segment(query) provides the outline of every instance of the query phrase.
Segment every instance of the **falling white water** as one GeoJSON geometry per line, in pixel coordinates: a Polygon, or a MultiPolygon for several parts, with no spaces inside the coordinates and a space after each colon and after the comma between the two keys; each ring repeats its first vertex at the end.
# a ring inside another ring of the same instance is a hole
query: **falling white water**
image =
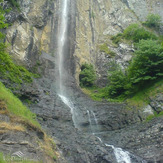
{"type": "Polygon", "coordinates": [[[65,43],[67,38],[67,34],[68,20],[68,0],[63,0],[62,3],[62,11],[60,19],[59,31],[58,40],[58,61],[59,77],[59,92],[62,96],[63,95],[64,87],[64,82],[65,82],[63,78],[64,76],[65,71],[64,68],[64,51],[65,43]]]}
{"type": "Polygon", "coordinates": [[[88,118],[90,125],[91,131],[94,136],[95,132],[99,131],[99,128],[97,119],[94,112],[92,111],[87,110],[88,118]]]}
{"type": "Polygon", "coordinates": [[[112,148],[113,150],[118,163],[131,163],[130,154],[128,151],[124,151],[120,148],[117,148],[112,145],[104,144],[107,146],[112,148]]]}
{"type": "Polygon", "coordinates": [[[66,97],[62,95],[59,95],[59,96],[64,103],[71,109],[72,118],[75,128],[79,128],[76,122],[76,117],[79,115],[75,115],[78,113],[74,111],[76,110],[74,109],[76,109],[74,105],[71,100],[70,100],[66,97]]]}
{"type": "Polygon", "coordinates": [[[97,126],[98,124],[98,122],[94,112],[92,110],[91,112],[94,118],[94,120],[96,124],[97,126]]]}

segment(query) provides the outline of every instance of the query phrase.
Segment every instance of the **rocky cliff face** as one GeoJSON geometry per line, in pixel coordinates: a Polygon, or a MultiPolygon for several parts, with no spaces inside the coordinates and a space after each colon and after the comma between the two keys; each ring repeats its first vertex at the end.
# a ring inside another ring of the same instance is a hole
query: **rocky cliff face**
{"type": "MultiPolygon", "coordinates": [[[[110,131],[105,134],[100,136],[108,143],[121,147],[132,152],[132,153],[141,157],[149,162],[160,162],[163,160],[161,152],[162,146],[161,142],[162,128],[162,119],[153,121],[149,124],[144,124],[141,126],[142,121],[149,115],[150,108],[144,108],[144,112],[140,113],[139,111],[127,110],[125,104],[101,104],[93,102],[83,95],[76,86],[79,84],[78,77],[81,65],[86,62],[94,64],[99,77],[97,83],[101,86],[106,84],[108,65],[113,59],[103,52],[100,52],[99,45],[107,42],[110,48],[115,54],[114,59],[124,67],[126,67],[133,51],[133,47],[123,43],[116,47],[111,44],[110,37],[111,36],[123,31],[130,23],[144,21],[149,12],[160,14],[163,21],[163,4],[162,0],[153,1],[151,0],[97,0],[78,0],[71,2],[72,10],[69,16],[69,37],[68,48],[70,56],[67,57],[67,61],[71,67],[69,67],[71,86],[74,90],[69,93],[69,97],[73,97],[76,102],[75,106],[79,107],[84,117],[84,121],[81,125],[81,132],[74,128],[69,108],[65,106],[56,93],[55,83],[57,78],[55,74],[56,64],[55,66],[57,47],[57,38],[58,24],[59,6],[60,0],[19,0],[21,12],[14,10],[5,16],[8,22],[12,24],[6,31],[6,43],[10,44],[8,50],[17,62],[25,65],[31,69],[37,66],[37,71],[43,76],[35,80],[31,85],[25,86],[19,92],[21,96],[33,101],[30,107],[32,111],[36,113],[39,121],[43,127],[50,134],[58,139],[57,145],[59,146],[68,162],[74,163],[78,162],[85,163],[99,163],[117,162],[112,148],[107,148],[99,141],[97,137],[90,135],[90,123],[88,119],[87,109],[83,110],[86,106],[93,111],[98,121],[98,126],[102,132],[110,131]],[[154,139],[157,142],[151,143],[154,139]],[[154,134],[153,138],[150,134],[154,134]],[[143,140],[143,144],[139,143],[143,140]],[[148,154],[152,151],[152,155],[148,154]]],[[[155,106],[156,110],[160,109],[161,101],[158,97],[156,100],[151,101],[151,106],[155,106]]],[[[133,159],[133,163],[139,162],[133,159]]]]}
{"type": "Polygon", "coordinates": [[[163,10],[162,12],[163,2],[160,0],[156,1],[148,0],[139,1],[131,0],[106,0],[108,1],[102,0],[83,0],[82,2],[78,1],[77,6],[78,12],[77,10],[76,37],[76,49],[74,55],[77,59],[76,60],[76,79],[78,82],[78,77],[80,70],[81,64],[86,62],[94,64],[96,68],[99,78],[98,83],[101,83],[101,86],[105,85],[106,74],[109,68],[108,63],[113,60],[108,55],[103,53],[99,51],[99,45],[104,43],[108,43],[109,49],[116,53],[115,59],[117,63],[119,63],[124,67],[131,58],[132,50],[133,52],[132,48],[127,45],[120,44],[118,48],[114,47],[109,40],[110,40],[110,36],[116,35],[118,33],[122,32],[129,24],[134,23],[138,23],[145,20],[149,13],[160,14],[163,23],[163,10]]]}

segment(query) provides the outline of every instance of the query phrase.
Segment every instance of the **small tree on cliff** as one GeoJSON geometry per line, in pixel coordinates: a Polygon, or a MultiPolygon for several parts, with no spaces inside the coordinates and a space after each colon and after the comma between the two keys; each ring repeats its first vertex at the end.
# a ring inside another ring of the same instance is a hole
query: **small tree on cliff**
{"type": "Polygon", "coordinates": [[[83,87],[89,87],[93,86],[96,79],[96,75],[95,71],[93,67],[93,65],[85,63],[85,65],[84,63],[81,67],[81,71],[79,76],[80,86],[83,87]]]}

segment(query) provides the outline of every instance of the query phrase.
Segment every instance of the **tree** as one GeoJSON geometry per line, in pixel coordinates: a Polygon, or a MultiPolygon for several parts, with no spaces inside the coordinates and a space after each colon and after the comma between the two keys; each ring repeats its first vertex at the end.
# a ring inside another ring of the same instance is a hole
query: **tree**
{"type": "Polygon", "coordinates": [[[84,63],[81,67],[81,71],[79,75],[80,86],[85,87],[89,87],[93,86],[96,79],[96,75],[95,71],[93,67],[93,65],[85,63],[85,65],[84,63]]]}
{"type": "Polygon", "coordinates": [[[123,35],[124,38],[129,40],[133,40],[135,42],[139,42],[139,40],[145,39],[143,40],[151,39],[156,40],[157,38],[157,36],[156,36],[152,33],[144,29],[144,28],[137,24],[132,24],[130,25],[124,30],[123,35]]]}
{"type": "Polygon", "coordinates": [[[129,77],[132,84],[141,86],[149,81],[158,79],[159,77],[163,76],[163,49],[161,45],[156,41],[152,40],[141,40],[137,45],[137,49],[135,52],[135,56],[132,61],[128,69],[128,77],[129,77]]]}
{"type": "Polygon", "coordinates": [[[111,73],[108,77],[108,78],[110,82],[108,88],[108,96],[112,98],[117,97],[125,93],[126,89],[127,79],[126,75],[124,74],[120,67],[119,68],[111,73]]]}
{"type": "Polygon", "coordinates": [[[145,20],[144,25],[145,25],[149,27],[157,28],[160,27],[161,23],[161,19],[160,15],[156,14],[149,14],[147,17],[146,22],[145,20]]]}

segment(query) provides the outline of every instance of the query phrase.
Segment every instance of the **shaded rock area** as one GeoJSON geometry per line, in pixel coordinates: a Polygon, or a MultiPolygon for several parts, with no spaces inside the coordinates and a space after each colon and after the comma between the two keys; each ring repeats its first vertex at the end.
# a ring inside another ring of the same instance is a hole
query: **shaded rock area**
{"type": "Polygon", "coordinates": [[[154,98],[150,98],[150,102],[151,100],[150,105],[157,113],[161,113],[159,112],[163,111],[163,94],[159,93],[161,94],[159,94],[154,98]]]}
{"type": "Polygon", "coordinates": [[[13,115],[9,113],[4,102],[0,100],[0,152],[3,152],[4,158],[3,156],[4,161],[11,162],[27,160],[32,162],[33,161],[41,161],[51,163],[58,162],[58,163],[62,162],[63,163],[65,162],[63,157],[61,155],[56,147],[50,137],[49,137],[38,127],[32,124],[26,120],[19,117],[13,115]],[[56,159],[56,158],[58,158],[57,162],[56,159]]]}
{"type": "Polygon", "coordinates": [[[163,162],[163,141],[162,143],[163,137],[163,118],[158,118],[160,119],[154,119],[148,123],[146,122],[143,123],[130,126],[124,129],[113,131],[103,134],[103,133],[97,135],[100,136],[101,136],[106,143],[115,144],[115,146],[118,146],[126,150],[131,152],[132,154],[136,154],[139,156],[144,156],[142,157],[150,163],[154,162],[158,162],[159,163],[163,162]]]}

